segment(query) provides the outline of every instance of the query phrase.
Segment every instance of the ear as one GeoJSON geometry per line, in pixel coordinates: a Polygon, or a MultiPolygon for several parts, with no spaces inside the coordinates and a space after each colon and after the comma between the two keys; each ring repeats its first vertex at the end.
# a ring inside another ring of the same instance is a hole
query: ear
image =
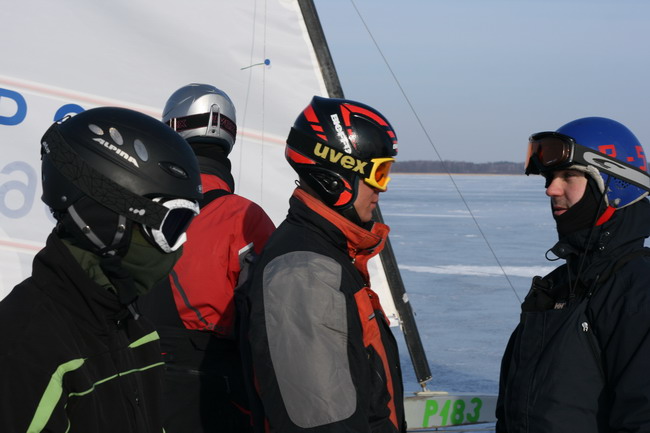
{"type": "Polygon", "coordinates": [[[334,195],[338,195],[342,192],[344,188],[344,184],[341,180],[336,177],[326,173],[320,172],[313,172],[311,175],[314,180],[324,189],[326,193],[334,195]]]}

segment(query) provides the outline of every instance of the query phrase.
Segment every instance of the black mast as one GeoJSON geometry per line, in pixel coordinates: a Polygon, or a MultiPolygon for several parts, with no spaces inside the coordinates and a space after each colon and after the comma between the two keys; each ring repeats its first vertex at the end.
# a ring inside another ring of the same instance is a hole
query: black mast
{"type": "MultiPolygon", "coordinates": [[[[390,241],[388,238],[386,244],[379,256],[385,271],[392,297],[401,321],[401,326],[417,379],[423,389],[426,389],[426,382],[432,378],[427,359],[417,327],[413,311],[407,296],[390,241]]],[[[316,54],[329,96],[336,98],[345,98],[333,61],[313,0],[298,0],[299,5],[316,54]]],[[[378,205],[373,214],[376,221],[384,222],[378,205]]]]}

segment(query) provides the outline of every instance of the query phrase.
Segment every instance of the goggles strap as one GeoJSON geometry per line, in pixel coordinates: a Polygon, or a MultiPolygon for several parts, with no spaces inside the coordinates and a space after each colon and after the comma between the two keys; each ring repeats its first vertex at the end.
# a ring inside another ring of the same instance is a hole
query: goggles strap
{"type": "Polygon", "coordinates": [[[77,153],[65,140],[59,130],[59,124],[54,123],[45,134],[42,141],[42,153],[46,155],[59,172],[85,194],[91,198],[102,197],[101,203],[119,215],[126,215],[132,220],[143,225],[159,227],[168,210],[164,206],[149,199],[135,194],[108,178],[84,161],[77,153]]]}
{"type": "Polygon", "coordinates": [[[646,172],[624,162],[601,153],[576,144],[574,154],[574,162],[585,165],[589,165],[593,166],[602,173],[604,173],[629,183],[646,191],[650,192],[650,175],[646,172]]]}
{"type": "Polygon", "coordinates": [[[229,134],[235,137],[237,132],[236,123],[219,111],[211,113],[203,113],[169,119],[166,123],[176,131],[181,132],[186,130],[199,128],[203,127],[218,126],[229,134]]]}

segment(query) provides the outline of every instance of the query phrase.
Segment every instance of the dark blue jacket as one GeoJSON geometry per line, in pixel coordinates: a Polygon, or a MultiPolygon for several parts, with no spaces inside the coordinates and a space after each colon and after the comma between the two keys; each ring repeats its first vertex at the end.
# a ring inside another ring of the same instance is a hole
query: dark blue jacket
{"type": "Polygon", "coordinates": [[[644,200],[616,212],[610,221],[594,229],[588,248],[589,230],[582,230],[564,238],[551,250],[567,262],[543,279],[536,279],[522,306],[521,319],[509,342],[502,363],[499,399],[497,406],[497,432],[553,433],[646,432],[650,431],[650,296],[650,256],[643,246],[645,238],[650,235],[650,204],[644,200]]]}

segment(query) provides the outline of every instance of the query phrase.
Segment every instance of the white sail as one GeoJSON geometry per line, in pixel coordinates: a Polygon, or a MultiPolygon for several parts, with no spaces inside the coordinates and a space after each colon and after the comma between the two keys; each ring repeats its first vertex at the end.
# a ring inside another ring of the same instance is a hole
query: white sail
{"type": "MultiPolygon", "coordinates": [[[[261,205],[277,225],[284,219],[296,177],[284,158],[284,142],[293,121],[314,95],[328,95],[297,1],[290,0],[233,2],[192,0],[182,3],[167,1],[115,1],[106,4],[76,0],[41,2],[26,0],[4,8],[0,33],[6,41],[0,78],[0,228],[0,297],[30,273],[31,258],[41,247],[54,224],[41,200],[39,139],[55,117],[102,105],[124,106],[158,117],[167,98],[175,89],[191,82],[203,82],[215,85],[227,91],[236,105],[239,134],[231,159],[238,192],[261,205]]],[[[381,294],[386,285],[381,266],[374,261],[374,285],[381,294]]],[[[390,296],[386,294],[384,304],[395,325],[398,317],[390,296]]]]}

